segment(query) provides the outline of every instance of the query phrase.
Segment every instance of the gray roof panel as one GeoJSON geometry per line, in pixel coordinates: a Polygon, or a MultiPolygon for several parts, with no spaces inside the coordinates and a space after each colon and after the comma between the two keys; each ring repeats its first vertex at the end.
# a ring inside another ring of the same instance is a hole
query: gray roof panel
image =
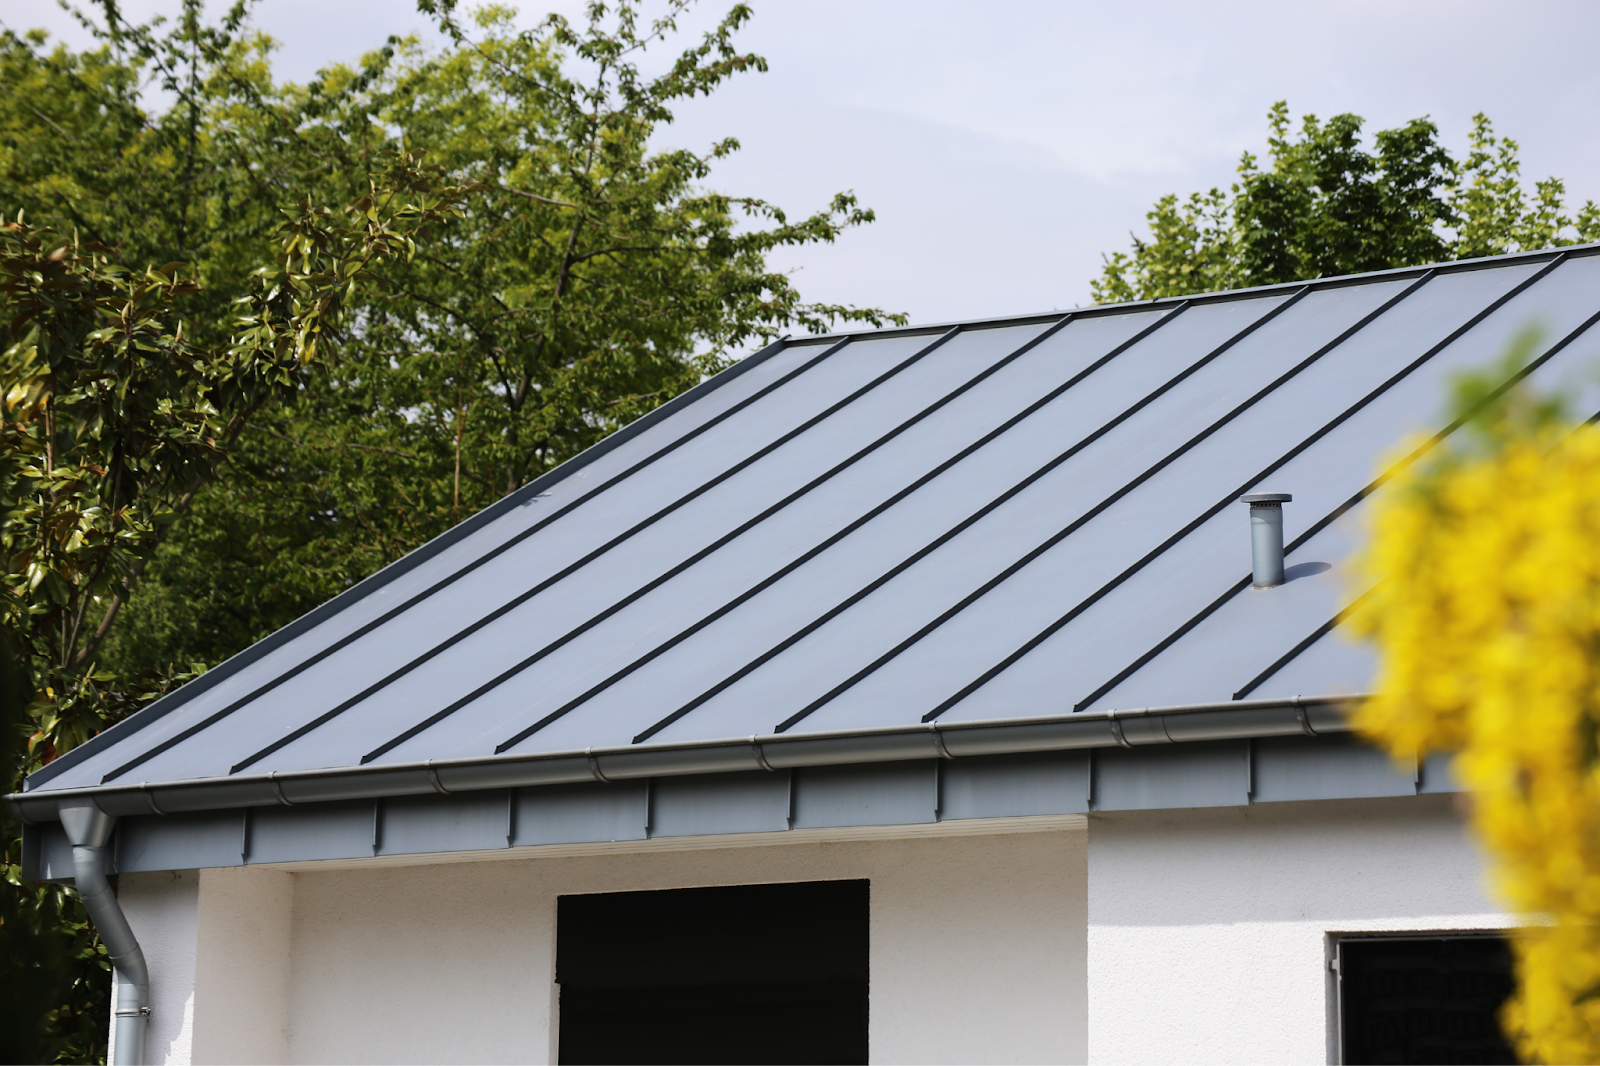
{"type": "MultiPolygon", "coordinates": [[[[906,725],[935,716],[966,722],[1116,707],[1225,701],[1251,685],[1250,697],[1345,694],[1370,684],[1371,654],[1326,631],[1342,599],[1341,569],[1365,510],[1358,498],[1384,452],[1407,430],[1437,425],[1448,376],[1493,361],[1527,322],[1543,323],[1546,345],[1565,345],[1535,372],[1540,380],[1577,380],[1592,365],[1595,346],[1579,329],[1600,313],[1600,258],[1587,248],[1561,263],[1546,254],[1261,290],[939,330],[896,330],[772,349],[653,415],[265,645],[35,777],[31,787],[65,787],[573,749],[906,725]],[[1292,581],[1272,591],[1249,591],[1247,521],[1232,496],[1250,490],[1293,492],[1285,517],[1292,581]]],[[[1588,374],[1583,403],[1600,405],[1600,378],[1588,374]]]]}
{"type": "MultiPolygon", "coordinates": [[[[1050,460],[1083,441],[1126,409],[1123,396],[1144,394],[1170,380],[1173,370],[1162,363],[1190,364],[1284,300],[1277,296],[1188,311],[1153,333],[986,447],[976,452],[852,535],[680,646],[684,654],[658,660],[618,684],[566,729],[584,729],[584,719],[635,723],[624,742],[664,717],[655,705],[666,701],[669,714],[856,596],[955,526],[970,520],[977,506],[996,498],[1050,460]]],[[[1036,523],[1054,521],[1054,515],[1033,505],[1070,464],[1066,462],[836,617],[828,629],[844,627],[843,658],[828,673],[854,668],[848,656],[867,650],[891,621],[866,613],[877,605],[904,628],[912,628],[1038,542],[1036,523]]],[[[739,701],[751,717],[731,735],[767,732],[781,717],[769,694],[758,689],[739,701]]],[[[769,661],[734,688],[741,689],[792,660],[788,652],[769,661]]],[[[680,740],[686,726],[700,736],[701,709],[696,709],[673,734],[680,740]]],[[[816,675],[804,662],[789,676],[799,685],[816,675]]],[[[1121,473],[1094,463],[1089,473],[1113,482],[1121,473]]],[[[531,742],[560,745],[563,731],[531,742]]],[[[821,636],[821,632],[791,649],[801,654],[821,636]]],[[[1051,346],[1041,345],[1036,353],[1048,359],[1051,346]]],[[[1073,458],[1092,456],[1092,447],[1073,458]]]]}

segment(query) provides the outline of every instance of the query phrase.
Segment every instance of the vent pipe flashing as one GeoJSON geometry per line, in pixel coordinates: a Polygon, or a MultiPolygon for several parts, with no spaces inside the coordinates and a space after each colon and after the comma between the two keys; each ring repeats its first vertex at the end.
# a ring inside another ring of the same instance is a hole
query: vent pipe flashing
{"type": "Polygon", "coordinates": [[[115,1066],[143,1066],[145,1038],[149,1014],[149,976],[143,953],[106,876],[107,845],[115,820],[94,805],[80,802],[72,805],[63,802],[58,815],[72,847],[75,887],[104,945],[119,980],[116,1016],[115,1066]]]}
{"type": "Polygon", "coordinates": [[[1292,501],[1292,495],[1284,493],[1259,493],[1241,496],[1242,500],[1249,504],[1254,588],[1263,589],[1283,584],[1285,579],[1282,516],[1282,504],[1292,501]]]}

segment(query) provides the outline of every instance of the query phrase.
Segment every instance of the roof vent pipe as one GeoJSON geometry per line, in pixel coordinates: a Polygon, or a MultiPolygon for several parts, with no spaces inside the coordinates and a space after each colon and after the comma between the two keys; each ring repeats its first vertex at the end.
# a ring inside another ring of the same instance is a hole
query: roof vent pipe
{"type": "Polygon", "coordinates": [[[1260,589],[1273,587],[1284,583],[1284,553],[1282,523],[1282,504],[1292,501],[1292,495],[1281,493],[1246,494],[1240,498],[1249,504],[1253,574],[1253,587],[1260,589]]]}
{"type": "Polygon", "coordinates": [[[148,970],[141,948],[106,878],[107,844],[115,820],[92,805],[64,806],[59,809],[62,826],[73,848],[74,885],[105,947],[119,979],[116,1017],[115,1066],[141,1066],[144,1062],[145,1036],[150,1011],[148,970]]]}

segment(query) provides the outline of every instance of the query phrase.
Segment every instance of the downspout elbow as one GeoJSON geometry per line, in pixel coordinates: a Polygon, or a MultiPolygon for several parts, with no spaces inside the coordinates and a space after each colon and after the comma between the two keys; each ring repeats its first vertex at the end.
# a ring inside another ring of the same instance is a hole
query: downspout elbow
{"type": "Polygon", "coordinates": [[[107,847],[114,819],[92,806],[62,807],[60,818],[73,849],[75,887],[107,951],[119,981],[116,1017],[116,1050],[114,1066],[141,1066],[144,1062],[145,1037],[150,1010],[148,969],[143,952],[106,878],[107,847]]]}

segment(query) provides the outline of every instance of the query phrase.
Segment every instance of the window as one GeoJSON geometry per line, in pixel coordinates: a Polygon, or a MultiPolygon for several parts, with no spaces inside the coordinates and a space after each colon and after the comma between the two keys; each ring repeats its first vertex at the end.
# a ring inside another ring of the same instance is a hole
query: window
{"type": "Polygon", "coordinates": [[[1497,1024],[1497,1011],[1513,989],[1510,951],[1502,936],[1485,934],[1342,937],[1335,941],[1341,1061],[1351,1064],[1394,1063],[1512,1063],[1516,1061],[1497,1024]]]}
{"type": "Polygon", "coordinates": [[[558,902],[556,971],[560,989],[559,1054],[561,1063],[865,1063],[867,1054],[869,882],[861,880],[562,896],[558,902]]]}

